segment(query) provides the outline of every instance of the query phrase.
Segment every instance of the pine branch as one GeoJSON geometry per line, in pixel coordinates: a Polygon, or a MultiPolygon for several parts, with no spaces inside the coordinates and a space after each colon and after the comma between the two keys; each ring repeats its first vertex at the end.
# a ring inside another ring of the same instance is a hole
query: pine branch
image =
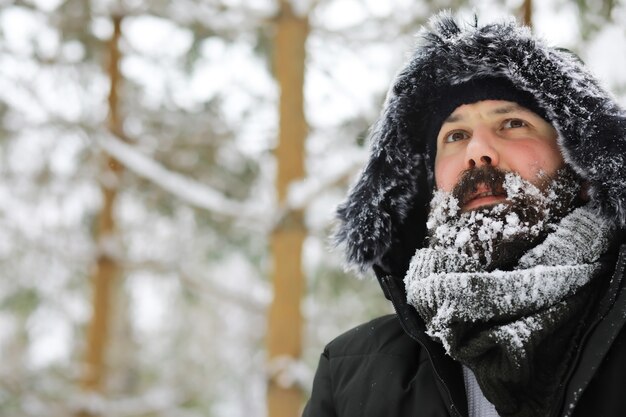
{"type": "Polygon", "coordinates": [[[202,209],[226,218],[234,218],[257,222],[268,218],[267,213],[269,211],[267,207],[259,207],[259,203],[236,201],[225,197],[219,192],[208,186],[183,175],[169,170],[134,147],[126,143],[118,137],[106,132],[102,132],[97,141],[98,145],[134,173],[149,180],[153,183],[194,207],[202,209]]]}

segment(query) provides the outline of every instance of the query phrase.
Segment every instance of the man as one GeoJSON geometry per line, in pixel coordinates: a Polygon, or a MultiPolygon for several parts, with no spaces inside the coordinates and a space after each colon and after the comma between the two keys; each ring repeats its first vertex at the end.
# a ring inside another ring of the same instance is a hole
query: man
{"type": "Polygon", "coordinates": [[[430,30],[424,30],[415,53],[390,90],[383,112],[371,134],[372,150],[368,164],[338,212],[340,223],[338,239],[345,246],[349,263],[364,271],[372,268],[398,314],[377,319],[349,331],[329,344],[321,357],[310,400],[304,411],[304,417],[487,416],[626,416],[626,287],[624,276],[626,264],[626,115],[571,53],[546,46],[514,23],[460,26],[446,13],[433,18],[430,30]]]}

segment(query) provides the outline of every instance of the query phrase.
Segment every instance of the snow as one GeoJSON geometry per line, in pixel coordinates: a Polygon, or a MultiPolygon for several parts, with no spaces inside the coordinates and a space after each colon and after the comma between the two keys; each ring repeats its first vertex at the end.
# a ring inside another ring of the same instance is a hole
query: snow
{"type": "Polygon", "coordinates": [[[38,31],[44,21],[43,16],[34,15],[24,8],[6,8],[0,15],[0,25],[3,29],[4,42],[4,46],[21,54],[32,54],[35,44],[33,40],[44,35],[38,31]]]}
{"type": "MultiPolygon", "coordinates": [[[[468,229],[461,229],[457,234],[455,239],[454,244],[457,247],[463,247],[470,240],[471,236],[470,230],[468,229]]],[[[481,231],[479,231],[479,237],[482,240],[486,240],[486,237],[483,239],[481,235],[481,231]]]]}
{"type": "MultiPolygon", "coordinates": [[[[172,59],[187,53],[192,44],[193,38],[190,30],[186,28],[181,27],[170,20],[153,16],[141,15],[136,17],[129,17],[124,20],[124,33],[131,47],[149,58],[160,58],[160,57],[172,59]],[[162,47],[167,42],[168,48],[162,47]]],[[[144,73],[143,76],[151,75],[144,73]]]]}
{"type": "Polygon", "coordinates": [[[242,219],[260,221],[267,218],[268,207],[260,207],[254,202],[244,202],[234,201],[226,198],[219,192],[190,178],[168,170],[121,140],[110,134],[104,133],[97,138],[97,143],[106,151],[135,173],[149,179],[154,183],[186,202],[192,205],[225,217],[231,217],[235,216],[242,219]]]}
{"type": "Polygon", "coordinates": [[[327,190],[340,183],[344,182],[354,174],[364,164],[367,159],[367,153],[354,153],[341,158],[337,163],[327,167],[324,171],[315,176],[308,176],[307,178],[297,181],[291,183],[289,187],[286,206],[291,209],[301,209],[306,207],[318,196],[327,190]]]}
{"type": "Polygon", "coordinates": [[[108,40],[112,36],[114,28],[111,19],[103,16],[94,16],[89,23],[92,34],[99,39],[104,40],[108,40]]]}
{"type": "Polygon", "coordinates": [[[31,316],[27,323],[27,329],[32,342],[29,347],[28,353],[29,361],[29,366],[35,369],[43,369],[51,364],[61,362],[69,359],[69,352],[67,348],[71,343],[74,334],[70,324],[64,316],[60,312],[55,309],[43,307],[37,309],[31,316]]]}
{"type": "Polygon", "coordinates": [[[311,11],[314,7],[316,2],[315,0],[288,0],[291,5],[292,9],[297,16],[305,17],[309,15],[311,11]]]}
{"type": "Polygon", "coordinates": [[[299,360],[289,356],[281,355],[271,359],[267,365],[266,370],[268,378],[276,382],[280,387],[285,388],[299,387],[309,392],[311,388],[311,383],[313,376],[312,372],[306,364],[299,360]]]}
{"type": "Polygon", "coordinates": [[[326,3],[324,10],[324,26],[331,30],[338,30],[347,28],[361,23],[368,18],[368,14],[363,2],[356,0],[338,0],[326,3]]]}

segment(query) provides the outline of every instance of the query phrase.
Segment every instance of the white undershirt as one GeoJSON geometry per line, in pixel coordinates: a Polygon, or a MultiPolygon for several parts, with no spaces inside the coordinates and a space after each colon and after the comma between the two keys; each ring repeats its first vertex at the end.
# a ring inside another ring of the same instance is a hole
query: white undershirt
{"type": "Polygon", "coordinates": [[[473,373],[469,368],[463,366],[463,373],[465,389],[468,403],[468,413],[469,417],[499,417],[493,404],[488,401],[483,394],[473,373]]]}

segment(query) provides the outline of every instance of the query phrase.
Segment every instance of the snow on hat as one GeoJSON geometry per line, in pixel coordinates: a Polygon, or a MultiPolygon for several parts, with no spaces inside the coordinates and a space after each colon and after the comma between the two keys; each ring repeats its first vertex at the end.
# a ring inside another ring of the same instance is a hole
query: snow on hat
{"type": "Polygon", "coordinates": [[[429,28],[424,28],[419,35],[420,40],[412,56],[390,88],[382,113],[370,132],[371,154],[367,164],[337,212],[339,222],[336,241],[345,247],[348,265],[364,271],[372,267],[402,278],[415,251],[424,244],[425,226],[432,189],[432,170],[429,163],[427,129],[431,115],[428,110],[441,89],[486,77],[504,78],[519,90],[530,94],[558,132],[558,142],[565,161],[590,185],[590,197],[598,212],[624,226],[626,221],[626,113],[598,83],[576,56],[566,51],[548,46],[532,36],[529,28],[518,26],[512,19],[506,22],[479,26],[476,18],[471,24],[459,25],[447,11],[432,17],[429,28]]]}

